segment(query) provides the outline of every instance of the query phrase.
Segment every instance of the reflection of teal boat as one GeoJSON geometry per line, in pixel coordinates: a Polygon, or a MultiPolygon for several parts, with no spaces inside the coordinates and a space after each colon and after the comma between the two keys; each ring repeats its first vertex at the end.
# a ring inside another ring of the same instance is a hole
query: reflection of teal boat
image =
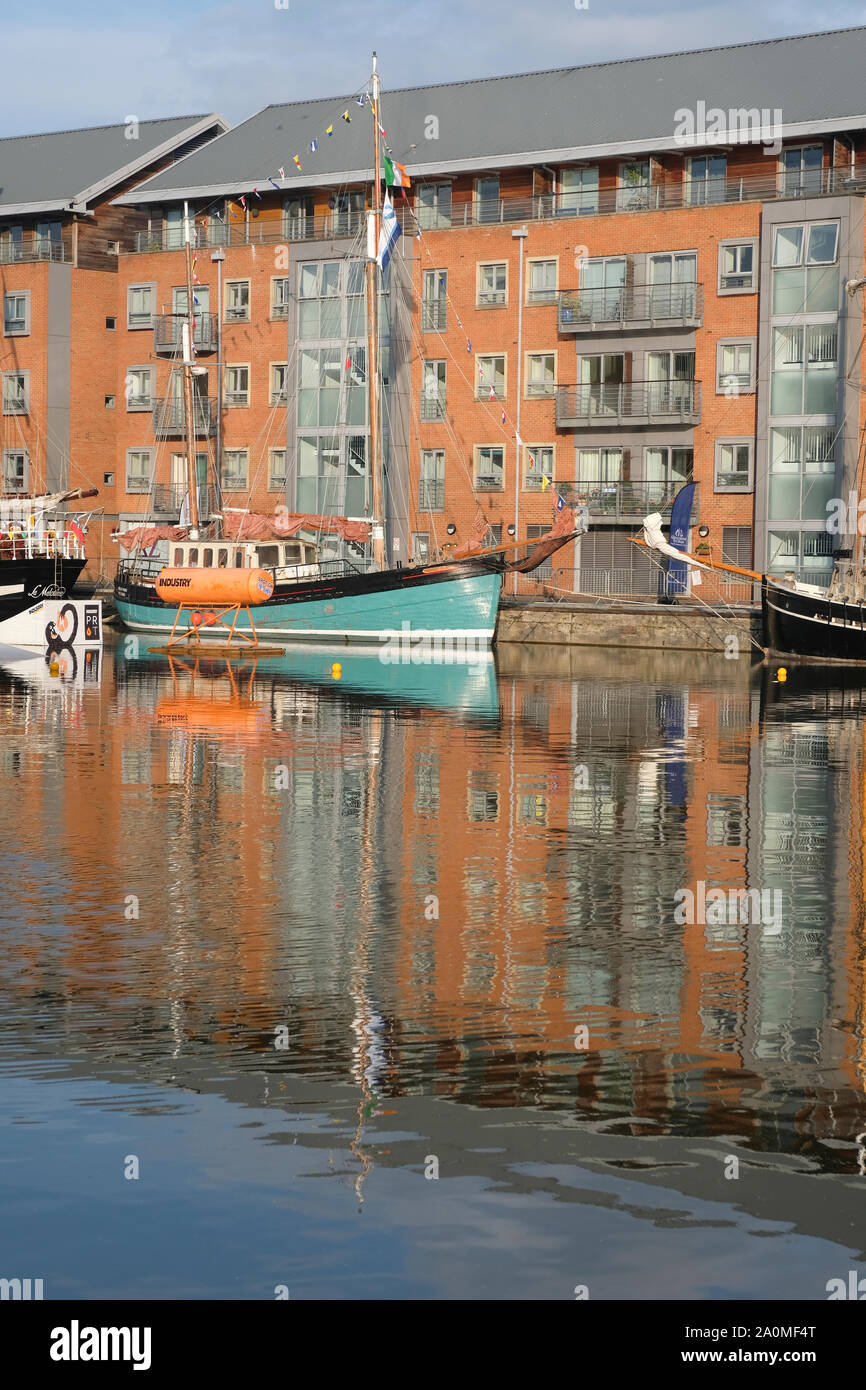
{"type": "MultiPolygon", "coordinates": [[[[483,719],[498,719],[499,705],[495,666],[491,652],[477,653],[473,659],[437,664],[387,664],[381,659],[382,649],[334,648],[293,644],[282,657],[252,658],[245,654],[230,663],[240,682],[247,680],[254,670],[253,693],[266,683],[314,686],[339,700],[359,699],[366,703],[448,710],[483,719]]],[[[124,656],[122,647],[115,648],[115,664],[119,675],[125,669],[127,677],[138,671],[170,673],[172,666],[179,674],[195,665],[203,678],[226,672],[227,659],[203,655],[197,658],[186,651],[180,659],[143,653],[139,658],[124,656]]]]}

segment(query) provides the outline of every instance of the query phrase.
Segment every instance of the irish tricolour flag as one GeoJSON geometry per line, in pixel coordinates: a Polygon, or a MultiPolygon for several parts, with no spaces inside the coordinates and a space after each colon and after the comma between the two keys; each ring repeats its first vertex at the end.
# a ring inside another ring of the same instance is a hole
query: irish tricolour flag
{"type": "Polygon", "coordinates": [[[403,165],[394,161],[386,155],[384,163],[385,167],[385,182],[388,187],[396,187],[408,189],[410,185],[410,180],[403,165]]]}

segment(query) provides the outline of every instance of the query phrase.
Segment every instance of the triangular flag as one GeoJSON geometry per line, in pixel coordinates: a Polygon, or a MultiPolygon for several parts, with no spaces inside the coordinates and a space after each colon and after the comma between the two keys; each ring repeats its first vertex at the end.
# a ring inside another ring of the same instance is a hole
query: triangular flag
{"type": "Polygon", "coordinates": [[[556,510],[558,511],[563,510],[566,504],[564,498],[559,494],[557,494],[556,510]]]}
{"type": "Polygon", "coordinates": [[[325,133],[328,137],[332,136],[333,132],[333,126],[331,123],[326,129],[325,133]]]}
{"type": "Polygon", "coordinates": [[[348,372],[351,368],[351,354],[349,354],[346,359],[345,366],[345,370],[348,372]]]}
{"type": "Polygon", "coordinates": [[[378,128],[381,135],[383,139],[387,140],[387,133],[381,125],[382,124],[378,124],[378,128]]]}
{"type": "Polygon", "coordinates": [[[494,386],[491,384],[489,391],[489,399],[493,400],[496,399],[494,386]]]}
{"type": "Polygon", "coordinates": [[[342,114],[342,119],[347,123],[351,123],[351,117],[347,108],[342,114]]]}
{"type": "Polygon", "coordinates": [[[285,172],[283,167],[280,167],[278,171],[281,179],[285,179],[285,172]]]}
{"type": "Polygon", "coordinates": [[[240,195],[239,200],[242,207],[246,210],[246,201],[244,195],[240,195]]]}
{"type": "Polygon", "coordinates": [[[261,200],[261,194],[259,194],[257,187],[254,187],[253,192],[255,196],[261,200]]]}
{"type": "Polygon", "coordinates": [[[472,348],[471,341],[467,337],[467,352],[471,354],[472,348]]]}
{"type": "Polygon", "coordinates": [[[358,96],[356,100],[358,105],[362,107],[364,106],[367,99],[366,93],[358,96]]]}
{"type": "Polygon", "coordinates": [[[550,484],[549,479],[545,476],[542,477],[541,486],[543,492],[550,484]]]}
{"type": "Polygon", "coordinates": [[[278,184],[276,183],[274,179],[268,176],[268,180],[277,191],[281,191],[278,184]]]}
{"type": "Polygon", "coordinates": [[[310,143],[310,148],[311,154],[317,152],[318,144],[317,140],[313,139],[310,143]]]}
{"type": "Polygon", "coordinates": [[[298,155],[294,155],[293,159],[299,171],[303,170],[302,169],[301,163],[298,155]]]}
{"type": "Polygon", "coordinates": [[[501,423],[504,425],[506,422],[506,412],[503,410],[501,417],[501,423]]]}

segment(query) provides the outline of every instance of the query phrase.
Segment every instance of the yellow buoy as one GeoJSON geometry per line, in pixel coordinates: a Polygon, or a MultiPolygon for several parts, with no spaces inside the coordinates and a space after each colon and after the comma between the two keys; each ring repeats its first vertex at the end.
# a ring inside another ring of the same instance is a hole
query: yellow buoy
{"type": "Polygon", "coordinates": [[[52,661],[49,666],[49,673],[51,677],[57,677],[60,673],[60,668],[59,663],[52,661]]]}
{"type": "Polygon", "coordinates": [[[331,669],[331,674],[334,679],[340,679],[342,674],[342,668],[340,663],[333,663],[331,669]]]}
{"type": "Polygon", "coordinates": [[[780,667],[777,672],[777,677],[778,681],[782,683],[786,682],[787,678],[787,671],[785,667],[780,667]]]}

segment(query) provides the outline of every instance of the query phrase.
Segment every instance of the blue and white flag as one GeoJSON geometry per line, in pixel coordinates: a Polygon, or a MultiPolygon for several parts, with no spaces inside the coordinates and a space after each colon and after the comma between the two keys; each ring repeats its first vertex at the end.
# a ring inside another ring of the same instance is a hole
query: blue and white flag
{"type": "Polygon", "coordinates": [[[317,140],[313,139],[310,143],[310,148],[311,154],[317,152],[318,144],[317,140]]]}
{"type": "MultiPolygon", "coordinates": [[[[687,483],[677,492],[672,505],[670,527],[670,545],[680,551],[687,551],[693,501],[696,483],[687,483]]],[[[687,564],[682,561],[670,559],[668,563],[666,585],[666,591],[668,595],[687,592],[687,564]]]]}
{"type": "Polygon", "coordinates": [[[389,192],[386,194],[382,210],[382,219],[378,247],[377,262],[383,273],[389,261],[394,245],[403,231],[397,218],[389,192]]]}

